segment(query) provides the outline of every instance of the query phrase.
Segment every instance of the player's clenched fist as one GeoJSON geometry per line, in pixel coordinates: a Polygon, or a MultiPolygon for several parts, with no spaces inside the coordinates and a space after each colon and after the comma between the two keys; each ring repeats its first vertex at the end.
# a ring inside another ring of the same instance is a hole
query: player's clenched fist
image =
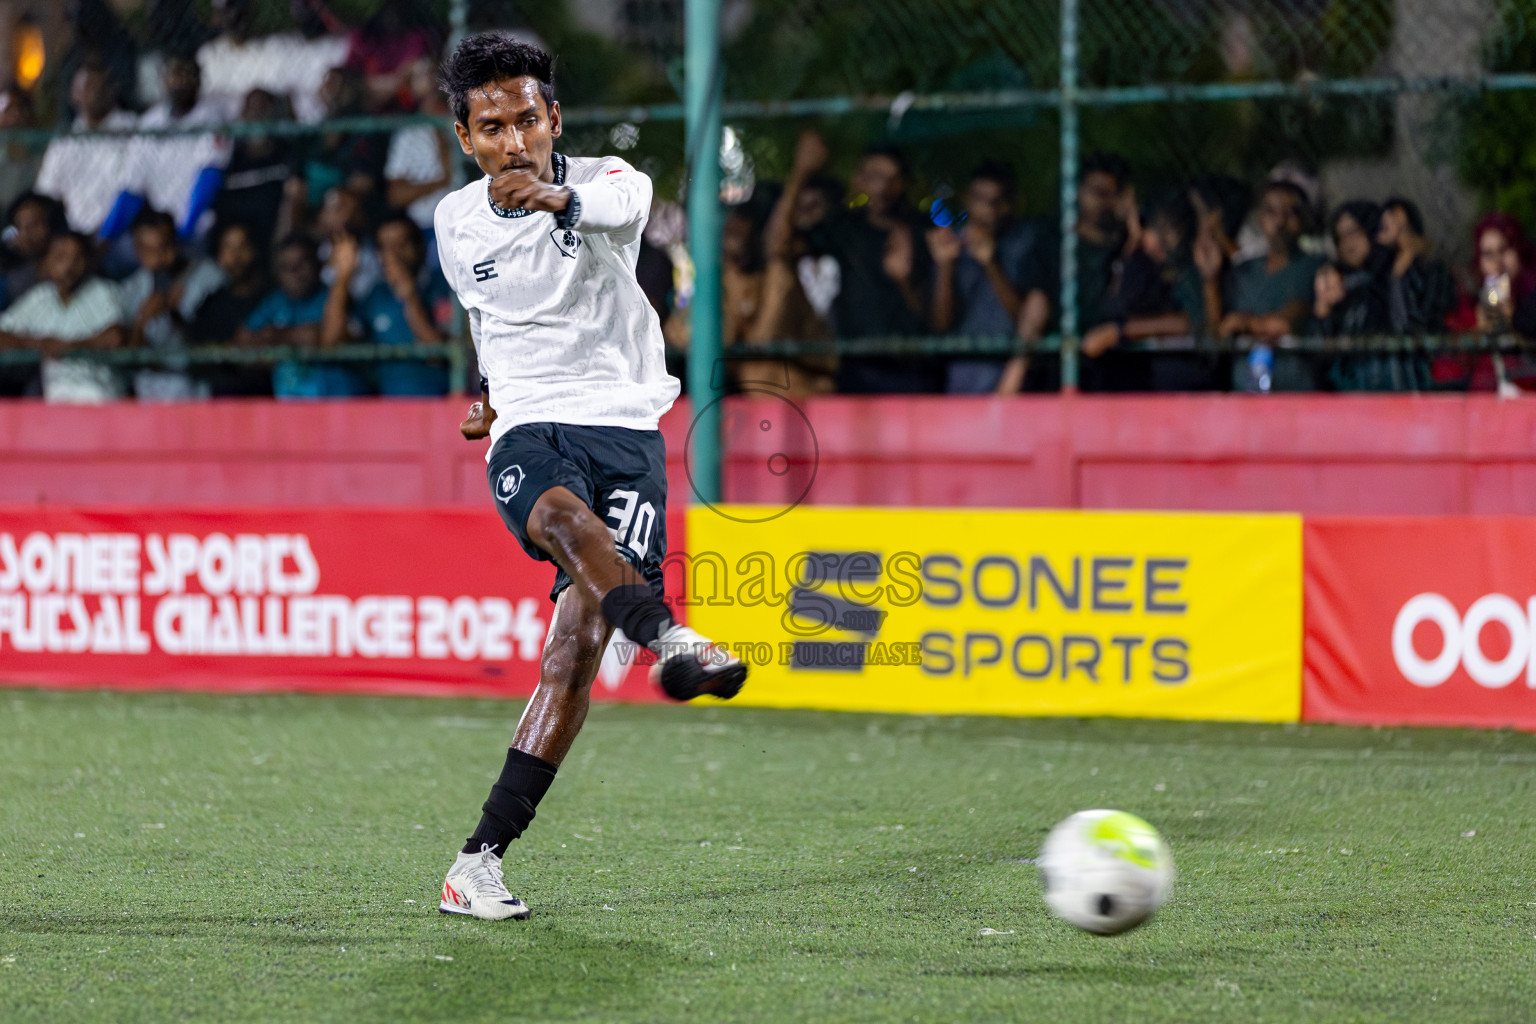
{"type": "Polygon", "coordinates": [[[498,416],[489,401],[488,395],[483,392],[481,399],[472,404],[465,419],[460,424],[461,434],[468,440],[478,440],[488,437],[492,424],[498,416]]]}
{"type": "Polygon", "coordinates": [[[570,190],[564,186],[551,184],[540,180],[531,168],[515,168],[504,172],[492,179],[489,187],[492,201],[498,206],[508,210],[520,208],[536,211],[559,212],[566,210],[570,200],[570,190]]]}

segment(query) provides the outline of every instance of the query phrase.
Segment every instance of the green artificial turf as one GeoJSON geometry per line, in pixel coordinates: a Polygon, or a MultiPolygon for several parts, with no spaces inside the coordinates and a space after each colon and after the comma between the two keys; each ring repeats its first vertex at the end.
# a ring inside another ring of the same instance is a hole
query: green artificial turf
{"type": "Polygon", "coordinates": [[[443,918],[436,909],[441,878],[499,767],[519,706],[500,702],[279,696],[230,697],[5,691],[0,705],[0,1021],[24,1021],[1096,1021],[1520,1021],[1536,1016],[1536,737],[1507,733],[855,715],[673,706],[597,706],[533,827],[508,860],[508,883],[535,908],[530,923],[443,918]],[[1046,915],[1031,858],[1051,825],[1072,811],[1101,805],[1129,809],[1161,827],[1180,869],[1171,903],[1144,928],[1110,940],[1080,933],[1046,915]]]}

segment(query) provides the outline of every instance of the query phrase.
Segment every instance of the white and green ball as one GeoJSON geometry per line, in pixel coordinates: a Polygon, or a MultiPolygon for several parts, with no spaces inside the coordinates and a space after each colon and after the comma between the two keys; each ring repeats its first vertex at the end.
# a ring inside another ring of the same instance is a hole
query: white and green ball
{"type": "Polygon", "coordinates": [[[1124,812],[1102,809],[1077,812],[1057,825],[1047,837],[1038,862],[1048,906],[1064,921],[1095,934],[1106,935],[1122,933],[1146,921],[1166,900],[1175,874],[1171,854],[1158,832],[1145,820],[1124,812]]]}

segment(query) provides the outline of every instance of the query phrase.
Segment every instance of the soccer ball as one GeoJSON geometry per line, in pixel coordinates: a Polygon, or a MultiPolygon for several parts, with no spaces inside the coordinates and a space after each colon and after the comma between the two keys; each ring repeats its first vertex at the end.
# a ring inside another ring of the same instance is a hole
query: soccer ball
{"type": "Polygon", "coordinates": [[[1156,830],[1143,819],[1124,812],[1100,809],[1077,812],[1057,825],[1047,837],[1038,863],[1048,906],[1064,921],[1095,934],[1112,935],[1132,929],[1150,917],[1166,900],[1174,875],[1171,852],[1156,830]]]}

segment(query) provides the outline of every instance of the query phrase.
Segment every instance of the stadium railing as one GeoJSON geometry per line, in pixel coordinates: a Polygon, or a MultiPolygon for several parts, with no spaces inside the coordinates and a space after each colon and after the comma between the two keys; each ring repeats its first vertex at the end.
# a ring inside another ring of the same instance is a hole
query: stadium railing
{"type": "MultiPolygon", "coordinates": [[[[1536,47],[1536,0],[1342,0],[1307,5],[1271,0],[1104,0],[1009,0],[1003,4],[953,0],[856,8],[810,0],[764,0],[722,17],[722,0],[686,0],[676,4],[619,4],[602,34],[613,49],[589,48],[575,80],[603,78],[602,66],[622,64],[627,71],[564,112],[576,152],[609,146],[608,126],[646,137],[619,146],[633,162],[653,166],[659,194],[690,196],[692,260],[700,286],[719,281],[718,200],[723,129],[729,122],[766,178],[784,174],[797,119],[817,118],[851,150],[876,138],[899,144],[919,160],[922,179],[951,185],[982,155],[1007,158],[1045,189],[1060,188],[1062,336],[1034,346],[1034,351],[1060,351],[1062,381],[1070,388],[1077,379],[1075,184],[1083,152],[1121,149],[1147,184],[1165,184],[1215,170],[1255,181],[1286,156],[1318,166],[1337,159],[1449,167],[1488,206],[1536,216],[1536,192],[1518,185],[1527,170],[1520,147],[1503,144],[1536,131],[1536,75],[1529,72],[1536,47]]],[[[1328,351],[1510,351],[1513,340],[1354,339],[1281,345],[1328,351]]],[[[448,38],[473,30],[527,24],[522,7],[509,0],[446,0],[448,38]]],[[[345,118],[326,123],[239,123],[225,126],[230,135],[390,130],[431,119],[398,115],[345,118]]],[[[709,365],[722,350],[718,294],[702,286],[693,305],[693,365],[709,365]]],[[[1461,238],[1469,213],[1421,174],[1410,196],[1444,208],[1439,239],[1461,238]]],[[[936,354],[1007,354],[1015,342],[944,340],[909,349],[936,354]]],[[[373,348],[354,357],[331,348],[310,353],[241,353],[241,360],[389,358],[373,348]]],[[[552,49],[571,55],[580,35],[553,18],[538,23],[552,49]]],[[[291,30],[285,3],[262,0],[264,31],[291,30]]],[[[712,430],[694,431],[700,467],[720,464],[712,430]]],[[[11,128],[0,140],[39,143],[52,133],[11,128]]],[[[708,399],[715,387],[707,376],[693,380],[695,398],[708,399]]],[[[383,7],[374,0],[348,5],[359,20],[383,7]]],[[[208,350],[174,359],[218,361],[208,350]]],[[[862,340],[838,351],[869,352],[862,340]]],[[[153,360],[156,356],[119,354],[109,358],[153,360]]]]}
{"type": "MultiPolygon", "coordinates": [[[[367,364],[409,359],[446,362],[453,394],[459,382],[469,383],[473,350],[466,338],[441,343],[399,344],[352,343],[330,347],[199,345],[182,348],[127,347],[66,352],[60,358],[89,360],[112,366],[184,369],[195,366],[261,366],[289,362],[367,364]]],[[[1431,356],[1449,354],[1536,355],[1536,343],[1511,334],[1436,334],[1432,335],[1288,336],[1274,343],[1243,336],[1221,340],[1183,336],[1128,339],[1115,348],[1120,352],[1227,355],[1248,353],[1261,343],[1277,351],[1329,355],[1371,354],[1431,356]]],[[[1007,336],[899,336],[817,340],[777,340],[760,344],[728,346],[720,355],[730,361],[873,356],[944,357],[1006,357],[1016,355],[1060,355],[1074,340],[1057,333],[1028,343],[1007,336]]],[[[0,350],[0,366],[24,366],[38,364],[44,357],[33,349],[0,350]]],[[[1500,381],[1505,378],[1502,360],[1493,364],[1500,381]]]]}
{"type": "MultiPolygon", "coordinates": [[[[290,362],[309,362],[374,363],[408,359],[447,362],[452,382],[464,379],[471,353],[466,343],[444,343],[396,344],[357,343],[326,347],[272,346],[243,346],[231,344],[198,345],[184,348],[128,347],[67,352],[56,358],[89,360],[113,366],[181,369],[196,365],[256,366],[290,362]]],[[[0,350],[0,365],[28,365],[40,362],[43,358],[35,349],[0,350]]]]}

